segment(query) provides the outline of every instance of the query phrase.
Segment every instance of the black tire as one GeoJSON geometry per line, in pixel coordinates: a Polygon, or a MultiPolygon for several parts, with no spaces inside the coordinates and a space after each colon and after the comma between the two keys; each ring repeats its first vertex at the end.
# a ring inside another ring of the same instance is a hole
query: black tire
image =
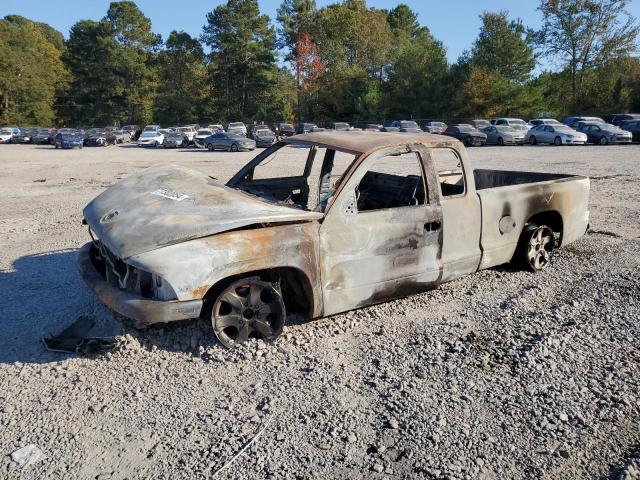
{"type": "Polygon", "coordinates": [[[209,143],[207,144],[206,145],[207,150],[212,151],[214,150],[213,145],[214,144],[209,143]]]}
{"type": "Polygon", "coordinates": [[[499,137],[497,143],[500,146],[504,146],[504,141],[502,137],[499,137]]]}
{"type": "Polygon", "coordinates": [[[470,137],[465,137],[464,141],[464,145],[467,147],[471,147],[471,141],[470,137]]]}
{"type": "Polygon", "coordinates": [[[530,271],[537,272],[541,271],[548,267],[551,262],[552,257],[555,246],[555,237],[552,229],[546,225],[528,224],[522,232],[514,258],[514,263],[518,264],[530,271]]]}
{"type": "Polygon", "coordinates": [[[532,145],[537,145],[537,139],[533,134],[529,139],[529,143],[532,145]]]}
{"type": "Polygon", "coordinates": [[[607,145],[609,144],[609,140],[604,136],[603,136],[599,139],[598,144],[601,145],[607,145]]]}
{"type": "Polygon", "coordinates": [[[238,152],[239,150],[238,145],[235,143],[231,145],[230,150],[232,152],[238,152]]]}
{"type": "Polygon", "coordinates": [[[562,141],[560,137],[558,135],[554,140],[554,145],[556,146],[560,146],[562,145],[562,141]]]}
{"type": "Polygon", "coordinates": [[[220,293],[214,302],[211,314],[212,327],[216,336],[225,347],[232,348],[244,343],[250,338],[261,338],[265,341],[273,343],[282,332],[286,316],[286,310],[279,282],[274,283],[266,281],[258,277],[250,277],[233,282],[220,293]]]}

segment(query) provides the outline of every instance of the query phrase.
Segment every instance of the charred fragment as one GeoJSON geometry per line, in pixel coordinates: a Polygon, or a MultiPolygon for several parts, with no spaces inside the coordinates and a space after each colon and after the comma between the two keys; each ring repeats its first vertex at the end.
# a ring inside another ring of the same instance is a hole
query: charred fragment
{"type": "Polygon", "coordinates": [[[289,137],[260,153],[225,184],[196,171],[173,165],[157,166],[135,174],[105,191],[85,208],[84,217],[95,237],[79,254],[79,268],[88,286],[111,308],[143,325],[202,316],[210,320],[221,342],[231,347],[253,336],[275,341],[289,314],[315,318],[422,292],[480,269],[534,256],[533,266],[548,265],[553,248],[577,240],[587,229],[589,181],[586,177],[537,173],[471,169],[464,147],[457,140],[436,135],[365,132],[321,132],[289,137]],[[559,239],[549,247],[549,235],[559,239]],[[287,165],[277,167],[283,157],[287,165]]]}

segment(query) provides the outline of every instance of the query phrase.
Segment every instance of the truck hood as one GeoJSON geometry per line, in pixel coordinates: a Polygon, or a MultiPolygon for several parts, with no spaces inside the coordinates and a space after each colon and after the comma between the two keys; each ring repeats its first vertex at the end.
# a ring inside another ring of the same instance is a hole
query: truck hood
{"type": "Polygon", "coordinates": [[[165,246],[260,223],[310,221],[322,218],[323,213],[311,212],[268,202],[244,192],[227,187],[222,183],[200,172],[177,165],[159,165],[137,172],[109,188],[89,203],[83,211],[84,218],[98,238],[117,256],[123,259],[165,246]]]}

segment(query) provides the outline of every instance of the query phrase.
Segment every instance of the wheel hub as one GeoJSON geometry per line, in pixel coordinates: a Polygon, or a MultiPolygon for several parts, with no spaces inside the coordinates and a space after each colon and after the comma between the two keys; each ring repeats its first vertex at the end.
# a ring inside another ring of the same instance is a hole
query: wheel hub
{"type": "Polygon", "coordinates": [[[274,341],[281,332],[284,325],[285,309],[279,286],[257,279],[235,282],[230,286],[219,296],[214,305],[212,313],[212,324],[216,335],[223,345],[227,347],[233,347],[245,342],[250,338],[261,338],[266,341],[274,341]]]}

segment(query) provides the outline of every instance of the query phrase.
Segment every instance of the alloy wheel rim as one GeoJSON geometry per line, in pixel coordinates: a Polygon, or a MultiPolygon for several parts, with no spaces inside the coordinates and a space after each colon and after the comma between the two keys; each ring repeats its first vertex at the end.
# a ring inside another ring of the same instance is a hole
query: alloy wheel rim
{"type": "Polygon", "coordinates": [[[541,227],[536,230],[530,238],[527,250],[527,260],[530,266],[535,270],[542,270],[548,266],[551,259],[551,255],[554,245],[554,241],[553,232],[548,227],[541,227]]]}
{"type": "Polygon", "coordinates": [[[279,289],[270,283],[258,280],[235,283],[226,289],[220,296],[214,305],[212,319],[214,331],[217,337],[224,346],[231,348],[244,343],[251,338],[260,338],[268,342],[274,341],[281,332],[284,325],[284,303],[279,289]]]}

